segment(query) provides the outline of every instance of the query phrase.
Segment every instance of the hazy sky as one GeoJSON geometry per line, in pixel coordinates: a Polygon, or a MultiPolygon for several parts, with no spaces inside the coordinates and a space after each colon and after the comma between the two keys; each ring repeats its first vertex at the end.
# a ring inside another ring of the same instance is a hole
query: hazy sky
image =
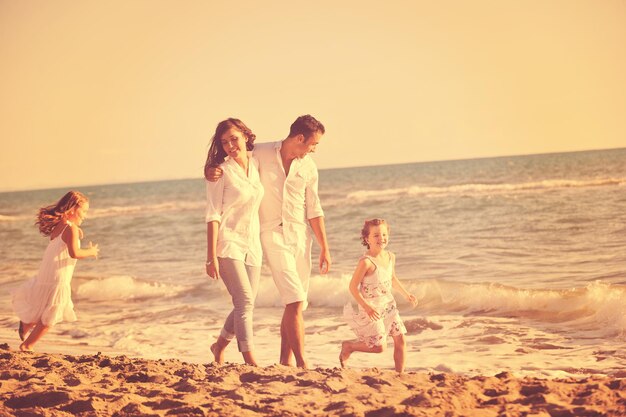
{"type": "Polygon", "coordinates": [[[314,156],[320,168],[621,147],[626,146],[626,1],[620,0],[366,1],[168,1],[152,0],[68,1],[0,0],[0,190],[8,190],[147,180],[199,177],[210,138],[219,120],[238,116],[256,133],[258,142],[283,139],[295,117],[310,112],[324,123],[328,131],[314,156]]]}

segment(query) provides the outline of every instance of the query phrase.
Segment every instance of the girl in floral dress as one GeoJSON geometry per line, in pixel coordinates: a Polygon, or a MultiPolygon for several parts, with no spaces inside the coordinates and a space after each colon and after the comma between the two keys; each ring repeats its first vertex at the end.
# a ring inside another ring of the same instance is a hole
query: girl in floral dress
{"type": "Polygon", "coordinates": [[[394,359],[396,372],[402,373],[404,369],[405,357],[405,337],[406,329],[399,315],[395,300],[391,291],[392,287],[400,291],[414,307],[417,303],[415,296],[407,292],[395,275],[395,255],[385,249],[389,239],[389,228],[386,222],[381,219],[366,220],[361,233],[362,244],[368,248],[364,255],[360,258],[350,283],[349,289],[358,304],[358,311],[354,311],[349,303],[344,309],[344,316],[357,335],[358,339],[343,342],[339,359],[342,367],[345,367],[346,362],[353,352],[360,352],[379,353],[383,352],[388,336],[392,336],[394,343],[394,359]]]}

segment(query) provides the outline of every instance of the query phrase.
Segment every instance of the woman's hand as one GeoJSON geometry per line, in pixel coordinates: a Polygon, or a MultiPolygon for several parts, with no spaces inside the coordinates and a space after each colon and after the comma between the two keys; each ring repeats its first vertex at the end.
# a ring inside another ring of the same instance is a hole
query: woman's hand
{"type": "Polygon", "coordinates": [[[219,280],[219,264],[216,259],[212,261],[206,263],[206,269],[207,275],[211,278],[215,280],[219,280]]]}
{"type": "Polygon", "coordinates": [[[378,311],[368,304],[366,304],[366,306],[364,308],[365,311],[372,321],[376,321],[380,319],[381,317],[378,311]]]}

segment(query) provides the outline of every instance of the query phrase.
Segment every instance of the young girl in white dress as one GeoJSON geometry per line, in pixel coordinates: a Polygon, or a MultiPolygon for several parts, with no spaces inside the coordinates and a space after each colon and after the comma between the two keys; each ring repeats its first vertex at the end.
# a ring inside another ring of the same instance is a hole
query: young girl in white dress
{"type": "Polygon", "coordinates": [[[26,282],[13,292],[12,302],[14,310],[20,320],[18,332],[21,340],[20,351],[32,351],[34,346],[47,332],[49,328],[62,321],[77,321],[71,297],[70,284],[77,259],[92,257],[97,258],[99,251],[98,245],[93,245],[90,241],[87,249],[81,249],[80,244],[83,234],[80,227],[89,209],[88,199],[80,192],[70,191],[55,204],[39,209],[36,223],[44,236],[50,237],[50,241],[45,251],[38,274],[26,282]]]}
{"type": "Polygon", "coordinates": [[[394,359],[396,372],[402,373],[404,369],[405,357],[405,337],[406,329],[399,315],[395,300],[391,291],[393,287],[402,293],[414,307],[417,303],[415,296],[407,292],[395,275],[395,255],[385,249],[389,239],[389,228],[386,222],[381,219],[366,220],[361,233],[362,244],[368,248],[366,252],[359,260],[349,286],[350,291],[358,304],[358,312],[353,311],[351,304],[345,305],[344,316],[355,332],[358,340],[343,341],[339,359],[342,367],[345,367],[346,362],[353,352],[382,353],[387,341],[387,336],[392,336],[394,343],[394,359]]]}

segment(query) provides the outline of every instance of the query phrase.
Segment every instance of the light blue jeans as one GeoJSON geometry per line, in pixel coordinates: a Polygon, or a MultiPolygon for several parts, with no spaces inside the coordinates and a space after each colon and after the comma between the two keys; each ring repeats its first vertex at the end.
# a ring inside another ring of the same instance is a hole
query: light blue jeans
{"type": "Polygon", "coordinates": [[[229,258],[218,258],[220,275],[227,289],[231,296],[233,304],[233,309],[228,316],[221,331],[221,336],[227,340],[231,340],[235,337],[237,338],[238,348],[240,352],[249,352],[253,350],[253,312],[255,300],[257,295],[261,268],[247,265],[242,261],[229,258]]]}

